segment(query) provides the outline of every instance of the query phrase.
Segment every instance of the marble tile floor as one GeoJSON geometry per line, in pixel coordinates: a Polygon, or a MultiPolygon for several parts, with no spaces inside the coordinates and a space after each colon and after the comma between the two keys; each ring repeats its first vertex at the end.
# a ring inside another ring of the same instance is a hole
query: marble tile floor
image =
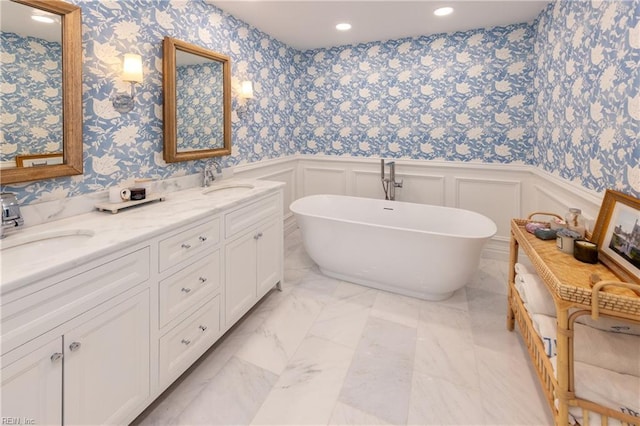
{"type": "Polygon", "coordinates": [[[323,276],[303,250],[299,230],[285,237],[285,278],[282,292],[272,291],[133,423],[140,425],[544,425],[552,425],[553,421],[519,335],[506,330],[506,300],[507,262],[483,258],[476,279],[445,302],[429,302],[372,289],[323,276]]]}

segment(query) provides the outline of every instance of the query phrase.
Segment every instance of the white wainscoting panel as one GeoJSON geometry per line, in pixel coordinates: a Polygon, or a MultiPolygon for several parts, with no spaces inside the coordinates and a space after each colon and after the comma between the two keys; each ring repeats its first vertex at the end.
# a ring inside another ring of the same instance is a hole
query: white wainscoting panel
{"type": "Polygon", "coordinates": [[[424,204],[438,205],[443,206],[445,203],[445,176],[431,175],[412,173],[397,174],[396,180],[402,179],[404,187],[396,189],[396,200],[424,204]]]}
{"type": "Polygon", "coordinates": [[[533,186],[533,191],[536,202],[537,210],[553,213],[563,216],[568,212],[569,208],[578,208],[582,210],[582,214],[587,220],[587,226],[589,230],[592,230],[593,225],[598,216],[601,200],[596,197],[587,196],[579,194],[577,190],[568,190],[560,186],[554,185],[550,185],[548,181],[538,180],[533,186]]]}
{"type": "Polygon", "coordinates": [[[318,167],[302,166],[302,196],[321,194],[326,194],[347,195],[347,180],[346,182],[347,173],[344,168],[326,167],[318,167]]]}
{"type": "Polygon", "coordinates": [[[478,212],[490,218],[496,223],[498,230],[494,240],[509,241],[510,237],[510,219],[521,216],[521,181],[512,181],[472,178],[455,178],[456,186],[456,207],[478,212]]]}
{"type": "Polygon", "coordinates": [[[384,192],[382,188],[381,177],[379,171],[365,170],[353,170],[351,176],[351,195],[360,197],[380,199],[384,199],[384,192]]]}

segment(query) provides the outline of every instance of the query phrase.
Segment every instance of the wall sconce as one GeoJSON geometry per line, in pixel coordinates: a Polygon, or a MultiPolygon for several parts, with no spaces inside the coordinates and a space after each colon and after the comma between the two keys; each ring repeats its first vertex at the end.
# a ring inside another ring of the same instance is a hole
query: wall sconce
{"type": "Polygon", "coordinates": [[[130,112],[134,106],[134,83],[142,83],[143,79],[143,74],[142,59],[140,55],[134,54],[125,54],[124,56],[122,73],[121,77],[123,81],[130,82],[131,86],[130,90],[130,94],[122,93],[117,93],[113,99],[113,105],[116,110],[121,113],[130,112]]]}
{"type": "Polygon", "coordinates": [[[240,90],[238,95],[239,99],[239,104],[237,108],[237,113],[239,117],[243,116],[247,112],[248,104],[249,100],[254,98],[253,89],[253,85],[251,81],[242,81],[241,83],[240,90]]]}

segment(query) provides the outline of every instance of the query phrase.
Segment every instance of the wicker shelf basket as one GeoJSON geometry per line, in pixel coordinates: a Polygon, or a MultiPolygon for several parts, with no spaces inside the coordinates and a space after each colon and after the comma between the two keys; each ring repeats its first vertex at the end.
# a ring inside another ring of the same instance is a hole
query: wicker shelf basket
{"type": "Polygon", "coordinates": [[[543,241],[526,231],[525,226],[531,219],[512,219],[511,225],[510,266],[509,274],[507,328],[513,331],[516,320],[545,395],[557,425],[569,425],[569,407],[580,407],[584,419],[588,419],[589,411],[601,415],[603,425],[614,419],[624,424],[640,426],[640,419],[580,398],[575,396],[573,365],[573,324],[578,314],[589,314],[595,319],[602,315],[640,324],[640,286],[620,281],[616,275],[603,264],[585,264],[558,250],[554,241],[543,241]],[[538,274],[546,286],[556,305],[557,331],[557,360],[556,375],[546,353],[542,341],[535,331],[531,320],[515,287],[515,264],[518,260],[518,249],[523,250],[534,266],[538,274]],[[591,284],[594,274],[600,278],[596,285],[591,284]]]}

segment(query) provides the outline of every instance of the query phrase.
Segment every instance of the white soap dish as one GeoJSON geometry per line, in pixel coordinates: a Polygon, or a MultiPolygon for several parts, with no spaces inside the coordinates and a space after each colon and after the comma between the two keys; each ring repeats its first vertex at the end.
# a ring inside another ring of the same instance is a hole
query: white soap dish
{"type": "Polygon", "coordinates": [[[100,211],[109,211],[113,214],[118,213],[118,211],[124,209],[135,206],[156,201],[162,201],[166,198],[164,194],[148,194],[145,199],[141,200],[128,201],[124,202],[116,203],[104,202],[98,203],[94,206],[100,211]]]}

